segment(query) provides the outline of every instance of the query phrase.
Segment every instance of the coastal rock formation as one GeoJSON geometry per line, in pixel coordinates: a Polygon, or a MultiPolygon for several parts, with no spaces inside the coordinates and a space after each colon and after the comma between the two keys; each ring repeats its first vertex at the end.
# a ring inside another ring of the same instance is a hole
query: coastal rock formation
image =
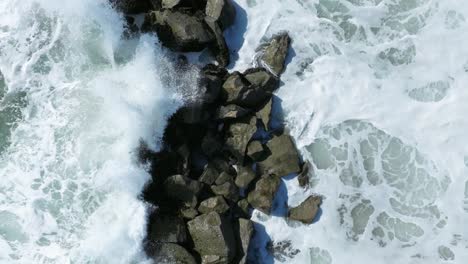
{"type": "Polygon", "coordinates": [[[255,189],[250,192],[248,196],[247,200],[251,206],[260,211],[266,214],[270,214],[273,202],[274,197],[280,185],[281,181],[279,177],[267,175],[265,175],[255,184],[255,189]]]}
{"type": "Polygon", "coordinates": [[[285,62],[288,52],[291,40],[287,33],[283,33],[273,37],[263,48],[263,52],[259,59],[259,63],[263,66],[270,70],[275,76],[279,76],[284,70],[285,62]]]}
{"type": "Polygon", "coordinates": [[[266,144],[271,154],[264,160],[258,163],[259,170],[261,174],[268,174],[275,175],[280,177],[289,175],[293,173],[297,173],[301,171],[299,164],[300,164],[299,155],[292,138],[289,136],[284,134],[279,136],[275,136],[266,144]]]}
{"type": "Polygon", "coordinates": [[[321,203],[321,197],[317,196],[309,196],[306,200],[296,207],[290,209],[288,214],[290,219],[295,220],[302,222],[306,224],[311,224],[317,214],[318,210],[319,210],[319,206],[321,203]]]}

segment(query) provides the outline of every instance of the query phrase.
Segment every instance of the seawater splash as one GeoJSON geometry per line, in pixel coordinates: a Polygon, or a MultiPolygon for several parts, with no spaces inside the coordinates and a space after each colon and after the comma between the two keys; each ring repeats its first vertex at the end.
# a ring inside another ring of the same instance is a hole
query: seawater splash
{"type": "Polygon", "coordinates": [[[294,179],[283,179],[288,190],[285,198],[290,206],[296,206],[312,192],[324,195],[321,216],[315,224],[306,226],[289,223],[280,217],[267,217],[256,211],[253,218],[265,230],[264,235],[275,241],[289,241],[290,247],[286,252],[296,252],[272,260],[266,257],[267,263],[464,263],[468,256],[468,232],[465,226],[468,219],[468,170],[466,161],[468,156],[467,120],[468,80],[468,38],[465,33],[468,29],[468,6],[456,0],[289,0],[280,1],[259,0],[239,0],[239,4],[245,11],[247,24],[234,26],[233,31],[242,34],[241,43],[234,42],[239,58],[233,68],[240,70],[248,68],[254,58],[258,41],[284,30],[288,31],[293,40],[287,68],[282,77],[283,84],[278,93],[287,124],[305,158],[313,162],[315,174],[307,191],[299,189],[294,179]]]}
{"type": "Polygon", "coordinates": [[[0,122],[0,263],[142,263],[146,261],[141,244],[145,235],[146,205],[137,197],[150,176],[135,160],[135,152],[141,139],[149,143],[156,151],[167,119],[183,102],[183,90],[197,79],[196,71],[178,75],[178,81],[172,78],[174,71],[170,61],[158,45],[155,37],[145,35],[138,39],[122,40],[123,20],[104,0],[57,1],[53,0],[3,0],[0,4],[0,122]]]}

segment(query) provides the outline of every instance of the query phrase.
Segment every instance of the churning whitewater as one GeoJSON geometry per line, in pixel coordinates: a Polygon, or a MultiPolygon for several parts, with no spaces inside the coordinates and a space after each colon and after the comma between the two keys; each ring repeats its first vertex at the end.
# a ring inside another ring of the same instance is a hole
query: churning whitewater
{"type": "MultiPolygon", "coordinates": [[[[285,121],[304,157],[313,163],[314,172],[308,190],[298,189],[296,179],[283,179],[286,189],[280,195],[291,206],[296,206],[312,192],[323,196],[322,212],[315,223],[307,226],[288,223],[282,216],[267,216],[255,210],[252,218],[259,228],[254,247],[264,255],[264,263],[330,264],[335,263],[465,263],[468,258],[468,117],[468,20],[468,6],[459,0],[237,0],[237,21],[225,34],[232,55],[232,70],[244,70],[254,65],[257,43],[283,30],[288,31],[293,41],[278,95],[285,121]],[[271,255],[265,250],[269,239],[286,245],[280,253],[271,255]]],[[[143,34],[139,39],[123,39],[124,19],[103,0],[0,0],[0,263],[148,263],[142,248],[146,225],[147,205],[139,199],[139,194],[150,177],[145,167],[137,164],[135,152],[142,138],[156,151],[167,119],[184,101],[187,84],[196,84],[197,73],[175,74],[168,55],[157,43],[157,37],[143,34]]]]}

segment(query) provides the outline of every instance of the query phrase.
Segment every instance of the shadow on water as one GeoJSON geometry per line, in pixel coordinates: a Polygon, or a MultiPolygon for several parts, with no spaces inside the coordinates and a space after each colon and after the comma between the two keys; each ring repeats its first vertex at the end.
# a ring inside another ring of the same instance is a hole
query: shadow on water
{"type": "Polygon", "coordinates": [[[254,264],[273,264],[274,260],[273,256],[268,250],[268,246],[271,242],[271,238],[266,231],[265,226],[259,223],[254,223],[255,234],[253,237],[248,250],[247,259],[247,263],[254,264]]]}
{"type": "Polygon", "coordinates": [[[275,195],[273,202],[271,213],[272,216],[283,217],[287,217],[288,213],[288,191],[286,185],[282,179],[281,182],[276,194],[275,195]]]}
{"type": "Polygon", "coordinates": [[[247,29],[248,22],[247,15],[246,11],[240,6],[237,3],[233,2],[233,4],[236,10],[236,17],[234,25],[233,25],[224,32],[224,36],[230,52],[231,58],[231,62],[228,68],[232,68],[235,62],[239,57],[238,52],[243,45],[245,39],[244,35],[247,29]]]}

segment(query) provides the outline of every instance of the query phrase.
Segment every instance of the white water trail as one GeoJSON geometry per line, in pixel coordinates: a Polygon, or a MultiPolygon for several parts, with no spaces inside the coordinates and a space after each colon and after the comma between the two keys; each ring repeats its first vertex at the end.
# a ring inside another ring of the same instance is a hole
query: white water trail
{"type": "MultiPolygon", "coordinates": [[[[146,261],[141,244],[146,232],[146,205],[137,197],[150,177],[135,159],[135,152],[142,138],[156,151],[167,119],[182,103],[175,81],[166,80],[171,70],[170,62],[156,43],[156,37],[146,36],[131,40],[122,40],[123,18],[103,0],[38,0],[1,0],[0,5],[0,70],[4,76],[6,86],[1,85],[0,108],[0,141],[0,263],[141,263],[146,261]]],[[[193,72],[179,77],[193,82],[196,77],[193,72]]]]}

